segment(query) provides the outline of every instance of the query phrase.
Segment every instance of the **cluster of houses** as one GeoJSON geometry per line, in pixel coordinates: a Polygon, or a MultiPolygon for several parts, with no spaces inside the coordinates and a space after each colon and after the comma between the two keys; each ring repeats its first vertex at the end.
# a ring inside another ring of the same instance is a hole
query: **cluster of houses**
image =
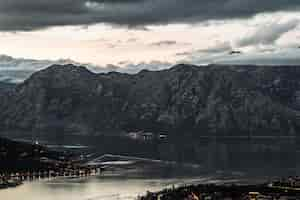
{"type": "Polygon", "coordinates": [[[140,131],[135,131],[137,132],[130,132],[127,134],[127,138],[128,137],[134,140],[147,141],[151,141],[156,139],[160,140],[164,140],[167,139],[168,135],[163,133],[156,133],[140,131]]]}
{"type": "Polygon", "coordinates": [[[160,194],[148,193],[146,197],[138,197],[139,200],[299,200],[298,196],[286,194],[262,194],[258,192],[246,192],[238,194],[234,193],[224,193],[220,192],[200,193],[184,191],[174,191],[172,195],[166,195],[160,194]]]}
{"type": "Polygon", "coordinates": [[[295,176],[295,177],[282,178],[282,179],[275,181],[270,184],[270,187],[287,188],[298,189],[300,190],[300,178],[299,176],[295,176]]]}

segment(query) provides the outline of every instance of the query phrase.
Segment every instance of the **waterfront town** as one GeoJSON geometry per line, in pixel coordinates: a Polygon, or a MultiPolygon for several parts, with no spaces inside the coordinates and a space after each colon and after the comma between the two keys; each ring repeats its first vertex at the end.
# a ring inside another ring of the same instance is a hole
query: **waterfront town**
{"type": "MultiPolygon", "coordinates": [[[[105,170],[104,166],[92,164],[85,159],[83,155],[75,155],[69,152],[62,152],[52,151],[38,144],[31,144],[7,140],[8,139],[0,139],[1,146],[0,153],[0,189],[16,187],[28,181],[36,181],[44,179],[50,180],[56,178],[64,177],[66,178],[70,177],[75,178],[99,175],[105,170]]],[[[149,191],[144,197],[138,197],[139,200],[217,200],[221,199],[232,200],[275,200],[300,199],[300,176],[291,177],[286,178],[281,178],[262,184],[248,185],[230,184],[203,184],[170,188],[162,191],[153,193],[149,191]]]]}
{"type": "Polygon", "coordinates": [[[142,197],[139,197],[139,200],[300,200],[300,189],[299,187],[300,181],[299,177],[290,177],[287,179],[283,179],[279,180],[269,183],[264,184],[248,185],[240,185],[236,184],[228,185],[203,184],[191,186],[185,186],[177,188],[166,189],[160,192],[154,193],[148,192],[146,196],[142,197]]]}
{"type": "Polygon", "coordinates": [[[83,177],[100,174],[103,169],[99,166],[95,165],[91,166],[85,164],[81,155],[74,155],[69,152],[61,152],[51,151],[44,147],[37,144],[30,144],[12,141],[0,138],[0,147],[1,145],[0,154],[0,189],[11,187],[15,187],[22,184],[25,181],[31,181],[43,179],[50,179],[60,177],[83,177]]]}
{"type": "Polygon", "coordinates": [[[45,179],[52,179],[58,177],[85,177],[99,174],[101,173],[101,169],[96,167],[92,168],[93,167],[87,167],[71,165],[68,166],[64,165],[57,165],[56,167],[50,170],[49,168],[47,171],[32,171],[24,172],[10,173],[6,173],[0,174],[0,189],[8,188],[11,187],[15,187],[22,184],[24,180],[25,181],[31,181],[45,179]]]}

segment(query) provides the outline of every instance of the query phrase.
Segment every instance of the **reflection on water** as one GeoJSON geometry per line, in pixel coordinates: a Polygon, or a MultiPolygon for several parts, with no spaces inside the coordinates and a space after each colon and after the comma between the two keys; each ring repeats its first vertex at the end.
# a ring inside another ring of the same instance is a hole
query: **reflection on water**
{"type": "MultiPolygon", "coordinates": [[[[299,157],[300,149],[300,142],[299,138],[269,137],[242,138],[237,137],[233,138],[204,138],[200,140],[190,140],[179,145],[168,143],[162,143],[158,145],[146,144],[132,144],[127,141],[118,141],[116,146],[116,138],[102,139],[89,139],[85,137],[86,142],[81,138],[74,137],[68,140],[67,146],[63,145],[52,147],[59,148],[70,148],[79,152],[86,151],[87,155],[95,153],[101,155],[107,153],[145,157],[153,157],[164,160],[177,160],[181,165],[191,161],[202,167],[196,168],[192,166],[184,167],[173,165],[162,165],[156,162],[151,165],[147,164],[132,167],[130,162],[126,160],[114,160],[116,164],[120,165],[127,164],[126,170],[120,172],[120,170],[113,171],[114,177],[91,177],[84,179],[59,179],[48,181],[44,181],[27,183],[17,188],[0,191],[1,200],[95,200],[134,199],[139,195],[143,195],[147,191],[157,191],[174,185],[211,182],[224,181],[224,173],[230,172],[232,176],[226,177],[225,175],[225,180],[234,181],[240,181],[249,177],[255,180],[254,176],[260,177],[260,180],[269,180],[261,176],[276,176],[278,177],[299,174],[300,166],[300,161],[299,157]],[[179,175],[185,175],[198,177],[205,173],[211,173],[215,176],[203,176],[199,178],[178,178],[179,175]],[[134,174],[137,178],[121,177],[129,173],[134,174]]],[[[109,160],[105,160],[106,164],[113,165],[109,160]]],[[[52,144],[57,145],[55,142],[51,143],[45,141],[45,144],[52,144]]]]}
{"type": "Polygon", "coordinates": [[[41,181],[26,183],[19,187],[0,191],[1,199],[6,200],[68,200],[66,199],[75,200],[111,200],[122,199],[134,200],[139,195],[143,195],[147,191],[157,191],[166,188],[186,184],[190,184],[204,182],[212,182],[219,181],[215,178],[210,177],[191,178],[178,178],[156,179],[147,178],[131,179],[119,177],[118,178],[100,177],[93,177],[78,179],[59,179],[47,181],[41,181]]]}
{"type": "MultiPolygon", "coordinates": [[[[83,152],[87,155],[94,154],[102,155],[105,154],[126,155],[163,160],[167,160],[176,161],[180,163],[192,163],[201,165],[205,169],[215,171],[219,170],[226,171],[252,171],[263,175],[267,172],[280,176],[286,176],[299,174],[300,166],[300,138],[291,136],[250,136],[214,137],[205,136],[201,137],[197,136],[197,140],[193,137],[184,139],[159,142],[142,142],[134,141],[120,137],[98,136],[67,136],[62,133],[60,138],[48,138],[41,135],[38,139],[39,143],[58,150],[69,150],[71,149],[75,152],[83,152]]],[[[25,141],[30,141],[28,137],[21,137],[25,141]]]]}

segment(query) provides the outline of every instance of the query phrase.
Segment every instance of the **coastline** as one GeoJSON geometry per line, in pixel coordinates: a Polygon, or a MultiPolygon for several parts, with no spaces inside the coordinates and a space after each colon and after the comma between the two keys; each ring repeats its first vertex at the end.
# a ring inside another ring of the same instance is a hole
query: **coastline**
{"type": "MultiPolygon", "coordinates": [[[[149,192],[144,196],[138,198],[138,200],[178,200],[185,199],[189,200],[210,199],[258,199],[272,199],[279,198],[284,200],[287,199],[299,199],[300,195],[300,188],[289,186],[276,186],[271,183],[266,183],[262,184],[247,185],[231,184],[202,184],[196,185],[182,186],[177,188],[167,189],[157,192],[149,192]]],[[[285,185],[285,183],[281,183],[279,184],[285,185]]]]}
{"type": "Polygon", "coordinates": [[[23,183],[22,181],[14,180],[10,180],[4,183],[0,183],[0,190],[11,188],[14,188],[19,186],[23,184],[23,183]]]}

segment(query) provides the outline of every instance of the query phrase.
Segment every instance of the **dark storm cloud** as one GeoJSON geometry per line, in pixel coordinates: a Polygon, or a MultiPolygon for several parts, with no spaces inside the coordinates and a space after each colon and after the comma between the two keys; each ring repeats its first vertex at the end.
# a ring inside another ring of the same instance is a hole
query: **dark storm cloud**
{"type": "Polygon", "coordinates": [[[240,18],[252,16],[258,13],[266,12],[290,10],[299,10],[300,2],[296,0],[229,0],[50,0],[28,0],[24,1],[18,0],[0,0],[0,30],[5,31],[29,30],[42,28],[59,25],[86,25],[96,23],[107,23],[132,27],[142,27],[149,24],[163,24],[179,22],[188,23],[202,22],[207,20],[216,19],[223,19],[240,18]]]}

